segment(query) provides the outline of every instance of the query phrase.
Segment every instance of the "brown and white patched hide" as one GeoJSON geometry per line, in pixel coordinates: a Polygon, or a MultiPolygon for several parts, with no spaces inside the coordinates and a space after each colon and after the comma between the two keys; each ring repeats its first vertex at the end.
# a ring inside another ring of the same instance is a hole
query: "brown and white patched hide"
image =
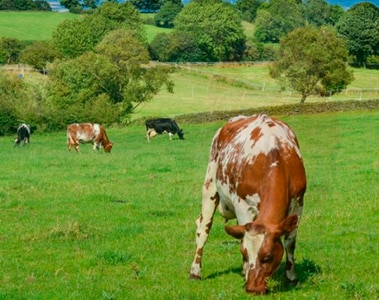
{"type": "Polygon", "coordinates": [[[109,140],[104,127],[98,124],[88,123],[81,124],[71,124],[67,126],[67,145],[70,152],[73,145],[76,151],[79,152],[79,143],[93,143],[93,150],[98,150],[103,147],[105,152],[111,152],[113,144],[109,140]]]}
{"type": "Polygon", "coordinates": [[[237,218],[238,226],[226,226],[227,233],[241,240],[241,251],[244,259],[243,272],[246,277],[246,288],[247,292],[263,293],[267,291],[267,278],[271,276],[279,265],[283,255],[283,247],[280,237],[285,236],[285,249],[287,253],[287,261],[286,274],[289,280],[296,281],[293,254],[295,246],[297,227],[302,212],[303,198],[306,187],[306,177],[302,159],[297,139],[293,131],[283,121],[261,114],[248,117],[240,116],[234,118],[217,132],[212,142],[211,151],[206,175],[203,187],[203,195],[201,215],[197,221],[196,252],[190,273],[190,278],[200,278],[202,253],[213,221],[213,215],[217,207],[222,216],[227,220],[237,218]]]}

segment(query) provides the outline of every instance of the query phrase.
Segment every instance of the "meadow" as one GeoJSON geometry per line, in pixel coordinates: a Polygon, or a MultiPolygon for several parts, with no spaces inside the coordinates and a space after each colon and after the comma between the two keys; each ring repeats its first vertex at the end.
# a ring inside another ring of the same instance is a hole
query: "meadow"
{"type": "MultiPolygon", "coordinates": [[[[147,144],[144,126],[132,126],[108,129],[108,134],[115,147],[111,154],[93,153],[91,145],[81,145],[81,153],[68,153],[66,146],[65,132],[32,135],[30,147],[13,148],[13,137],[0,137],[0,154],[2,158],[2,171],[0,175],[0,237],[1,243],[0,276],[0,299],[252,299],[252,295],[246,295],[243,287],[244,279],[240,276],[241,266],[239,243],[224,233],[222,219],[217,214],[204,255],[202,281],[189,281],[188,274],[195,247],[195,220],[200,212],[201,188],[206,169],[211,139],[223,122],[200,124],[180,124],[185,129],[185,140],[174,139],[170,142],[167,135],[158,136],[147,144]]],[[[378,111],[355,112],[312,115],[280,116],[296,131],[302,150],[308,179],[304,215],[299,230],[297,249],[297,267],[300,283],[295,287],[288,287],[284,281],[284,262],[269,284],[271,292],[266,299],[373,299],[379,298],[379,267],[376,262],[379,254],[379,229],[377,225],[379,189],[377,182],[379,166],[377,127],[378,111]]]]}
{"type": "MultiPolygon", "coordinates": [[[[93,153],[91,145],[81,145],[81,154],[67,152],[65,132],[45,133],[34,132],[29,147],[13,148],[13,136],[0,137],[0,153],[2,160],[0,179],[0,299],[254,299],[244,291],[239,244],[224,232],[222,219],[217,215],[204,253],[202,281],[189,281],[188,275],[195,248],[195,221],[200,213],[202,184],[206,169],[211,139],[223,122],[196,124],[178,124],[185,130],[185,140],[169,140],[168,135],[158,136],[147,144],[144,126],[135,122],[128,126],[108,128],[107,132],[114,146],[111,154],[93,153]]],[[[299,286],[289,288],[284,281],[284,262],[269,283],[270,292],[266,299],[379,299],[379,267],[377,263],[379,236],[378,219],[379,187],[377,183],[379,170],[377,125],[379,116],[378,110],[308,115],[278,116],[291,126],[297,134],[304,159],[308,181],[303,218],[299,230],[296,254],[299,286]]],[[[141,106],[132,119],[143,119],[149,116],[178,116],[184,114],[298,103],[300,98],[296,93],[282,92],[268,75],[266,63],[234,67],[216,64],[205,66],[183,66],[172,76],[175,82],[174,95],[161,91],[152,101],[141,106]]],[[[307,102],[319,102],[378,98],[377,70],[355,70],[355,79],[347,93],[324,98],[310,97],[307,102]]],[[[36,74],[25,74],[25,80],[35,80],[36,74]]]]}
{"type": "Polygon", "coordinates": [[[14,38],[25,41],[48,40],[52,38],[52,32],[59,24],[65,20],[75,19],[80,17],[79,15],[54,12],[24,12],[4,11],[0,11],[0,38],[5,37],[14,38]]]}

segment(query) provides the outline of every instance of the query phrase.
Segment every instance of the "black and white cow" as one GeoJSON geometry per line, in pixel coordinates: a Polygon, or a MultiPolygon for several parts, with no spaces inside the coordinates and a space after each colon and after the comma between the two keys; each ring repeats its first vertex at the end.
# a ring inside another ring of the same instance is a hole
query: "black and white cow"
{"type": "Polygon", "coordinates": [[[179,128],[177,124],[173,119],[167,118],[161,118],[157,119],[148,120],[145,122],[146,126],[147,134],[146,132],[147,137],[147,141],[149,142],[151,137],[153,137],[159,134],[166,133],[170,134],[169,135],[171,141],[174,134],[178,134],[179,139],[184,139],[184,134],[183,129],[179,128]]]}
{"type": "Polygon", "coordinates": [[[24,146],[29,144],[30,142],[30,135],[31,133],[30,126],[24,123],[20,125],[19,125],[17,129],[17,136],[14,142],[14,146],[18,146],[22,141],[24,145],[24,146]]]}

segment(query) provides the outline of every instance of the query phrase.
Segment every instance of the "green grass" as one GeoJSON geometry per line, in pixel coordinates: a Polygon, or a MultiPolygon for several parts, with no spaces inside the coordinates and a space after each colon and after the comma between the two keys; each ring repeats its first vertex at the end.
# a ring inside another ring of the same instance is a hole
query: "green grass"
{"type": "Polygon", "coordinates": [[[152,42],[152,41],[157,34],[160,33],[168,33],[172,31],[172,29],[164,28],[151,25],[145,25],[146,33],[148,42],[152,42]]]}
{"type": "MultiPolygon", "coordinates": [[[[298,104],[301,98],[300,94],[294,91],[281,91],[280,87],[277,82],[269,76],[269,63],[257,63],[250,66],[234,64],[220,64],[199,66],[191,65],[183,65],[172,76],[175,85],[173,94],[162,89],[153,100],[140,106],[134,115],[132,119],[144,118],[152,116],[168,116],[173,117],[184,114],[228,110],[238,110],[252,108],[290,104],[298,104]]],[[[377,79],[379,70],[354,69],[355,79],[349,87],[342,93],[327,97],[311,96],[307,98],[306,103],[351,100],[358,100],[379,99],[379,87],[377,79]]]]}
{"type": "Polygon", "coordinates": [[[52,33],[57,26],[59,24],[65,20],[75,19],[80,17],[79,15],[67,13],[49,12],[18,12],[2,11],[0,14],[0,38],[3,37],[14,38],[25,41],[48,40],[52,38],[52,33]]]}
{"type": "MultiPolygon", "coordinates": [[[[81,17],[80,15],[68,13],[48,12],[20,12],[0,11],[0,38],[3,37],[14,38],[25,41],[48,40],[52,38],[52,34],[54,30],[59,24],[65,20],[77,19],[81,17]]],[[[147,38],[150,43],[156,34],[163,32],[170,32],[172,29],[161,28],[150,25],[145,25],[147,38]]],[[[153,16],[150,14],[142,14],[142,18],[151,17],[153,16]]]]}
{"type": "MultiPolygon", "coordinates": [[[[112,154],[92,153],[91,145],[81,145],[82,154],[68,153],[65,143],[65,132],[50,134],[32,134],[30,147],[13,148],[12,137],[0,137],[0,154],[2,158],[2,171],[0,175],[0,238],[1,242],[0,277],[0,299],[252,299],[243,290],[243,279],[240,275],[241,261],[238,243],[224,233],[222,220],[217,214],[204,255],[203,281],[188,281],[188,273],[195,249],[195,221],[200,211],[202,182],[205,174],[211,139],[222,122],[196,125],[183,124],[186,139],[169,141],[168,135],[159,136],[146,143],[144,126],[131,126],[124,128],[109,128],[108,133],[114,147],[112,154]]],[[[303,154],[308,179],[304,215],[299,231],[297,251],[297,262],[300,284],[292,289],[283,283],[283,264],[269,284],[273,290],[266,299],[330,299],[331,295],[336,299],[377,299],[379,295],[379,268],[376,262],[379,254],[379,229],[377,225],[379,188],[377,181],[379,174],[379,156],[376,136],[379,111],[294,116],[281,118],[290,124],[297,134],[303,154]]]]}

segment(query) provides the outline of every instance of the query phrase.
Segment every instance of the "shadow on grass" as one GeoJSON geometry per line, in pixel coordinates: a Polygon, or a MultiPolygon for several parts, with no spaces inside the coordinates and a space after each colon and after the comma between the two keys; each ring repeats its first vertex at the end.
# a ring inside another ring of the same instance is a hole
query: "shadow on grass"
{"type": "MultiPolygon", "coordinates": [[[[285,276],[285,262],[282,262],[279,268],[274,274],[274,276],[270,279],[268,284],[270,292],[284,292],[296,288],[299,284],[307,282],[310,278],[316,274],[321,274],[321,269],[316,263],[309,259],[305,258],[301,262],[297,262],[295,266],[298,277],[298,284],[296,285],[289,283],[285,276]]],[[[214,279],[220,276],[230,274],[230,273],[237,274],[242,274],[242,260],[241,263],[241,267],[231,268],[225,270],[220,272],[215,272],[204,278],[204,280],[214,279]]]]}

